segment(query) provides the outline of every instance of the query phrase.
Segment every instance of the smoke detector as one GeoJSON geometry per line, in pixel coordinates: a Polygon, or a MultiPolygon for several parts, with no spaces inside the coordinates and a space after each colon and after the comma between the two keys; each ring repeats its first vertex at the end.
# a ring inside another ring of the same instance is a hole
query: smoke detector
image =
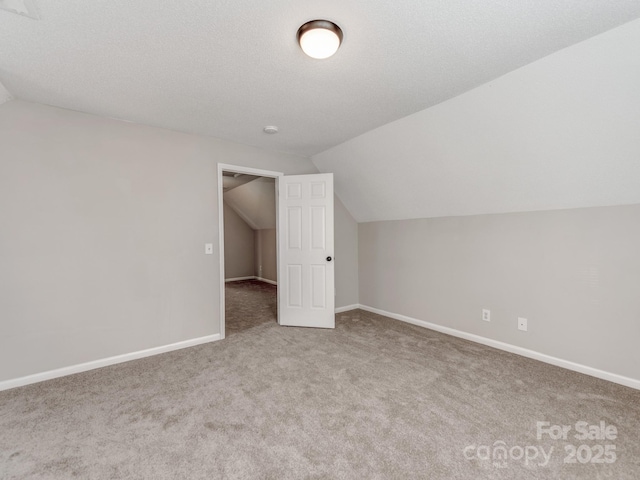
{"type": "Polygon", "coordinates": [[[41,19],[37,11],[33,0],[0,0],[0,9],[6,11],[38,20],[41,19]]]}

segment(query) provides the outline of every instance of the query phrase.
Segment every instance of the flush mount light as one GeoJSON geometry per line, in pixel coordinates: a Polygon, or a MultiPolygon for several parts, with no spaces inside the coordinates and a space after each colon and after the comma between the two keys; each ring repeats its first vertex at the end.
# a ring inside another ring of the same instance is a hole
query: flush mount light
{"type": "Polygon", "coordinates": [[[336,53],[341,43],[343,36],[342,30],[335,23],[325,20],[313,20],[302,25],[297,32],[298,41],[304,53],[313,58],[318,59],[324,59],[329,57],[336,53]]]}
{"type": "Polygon", "coordinates": [[[263,129],[264,133],[271,134],[276,134],[278,131],[278,127],[276,126],[265,126],[263,129]]]}

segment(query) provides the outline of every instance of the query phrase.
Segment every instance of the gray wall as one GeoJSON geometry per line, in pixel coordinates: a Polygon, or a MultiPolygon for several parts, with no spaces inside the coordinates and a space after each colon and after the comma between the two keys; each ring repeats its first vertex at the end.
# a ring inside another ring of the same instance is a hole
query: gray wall
{"type": "MultiPolygon", "coordinates": [[[[0,377],[0,381],[208,335],[219,333],[219,272],[217,180],[217,162],[296,174],[315,173],[316,169],[307,158],[266,151],[216,139],[185,134],[14,100],[0,106],[0,377]],[[214,255],[204,255],[204,243],[214,243],[214,255]]],[[[345,285],[338,275],[353,276],[337,269],[336,286],[345,285]]],[[[350,232],[336,232],[337,238],[350,232]]]]}
{"type": "Polygon", "coordinates": [[[358,276],[358,225],[349,212],[344,206],[341,200],[336,196],[334,199],[334,220],[335,232],[334,243],[336,299],[335,308],[354,305],[359,303],[358,276]]]}
{"type": "Polygon", "coordinates": [[[254,270],[254,231],[225,201],[223,214],[224,220],[224,257],[225,279],[228,279],[255,275],[254,270]]]}
{"type": "Polygon", "coordinates": [[[640,254],[640,205],[624,206],[492,215],[375,222],[359,224],[359,260],[360,300],[362,304],[490,338],[570,361],[640,380],[640,254]],[[516,330],[517,316],[528,317],[529,329],[527,333],[516,330]],[[491,323],[480,320],[483,307],[492,310],[491,323]]]}
{"type": "Polygon", "coordinates": [[[255,275],[261,278],[277,282],[277,252],[276,229],[262,229],[254,231],[255,255],[255,263],[254,267],[255,275]]]}

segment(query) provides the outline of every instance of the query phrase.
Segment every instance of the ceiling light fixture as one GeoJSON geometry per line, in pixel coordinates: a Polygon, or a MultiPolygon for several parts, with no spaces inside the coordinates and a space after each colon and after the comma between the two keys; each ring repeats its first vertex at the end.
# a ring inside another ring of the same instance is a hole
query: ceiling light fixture
{"type": "Polygon", "coordinates": [[[340,46],[343,38],[343,32],[337,25],[332,22],[325,20],[313,20],[302,25],[297,32],[297,38],[302,50],[309,56],[316,59],[324,59],[333,56],[340,46]]]}
{"type": "Polygon", "coordinates": [[[264,133],[271,134],[276,134],[278,131],[279,130],[277,126],[265,126],[263,129],[264,133]]]}

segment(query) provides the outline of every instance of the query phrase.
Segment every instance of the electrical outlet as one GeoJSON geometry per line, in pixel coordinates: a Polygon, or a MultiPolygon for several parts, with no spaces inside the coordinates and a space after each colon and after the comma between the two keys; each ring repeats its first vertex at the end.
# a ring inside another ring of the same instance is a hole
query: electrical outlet
{"type": "Polygon", "coordinates": [[[528,329],[528,323],[527,319],[522,317],[518,317],[518,329],[523,331],[527,331],[528,329]]]}
{"type": "Polygon", "coordinates": [[[482,320],[489,322],[490,322],[490,310],[486,309],[483,309],[482,312],[482,320]]]}

